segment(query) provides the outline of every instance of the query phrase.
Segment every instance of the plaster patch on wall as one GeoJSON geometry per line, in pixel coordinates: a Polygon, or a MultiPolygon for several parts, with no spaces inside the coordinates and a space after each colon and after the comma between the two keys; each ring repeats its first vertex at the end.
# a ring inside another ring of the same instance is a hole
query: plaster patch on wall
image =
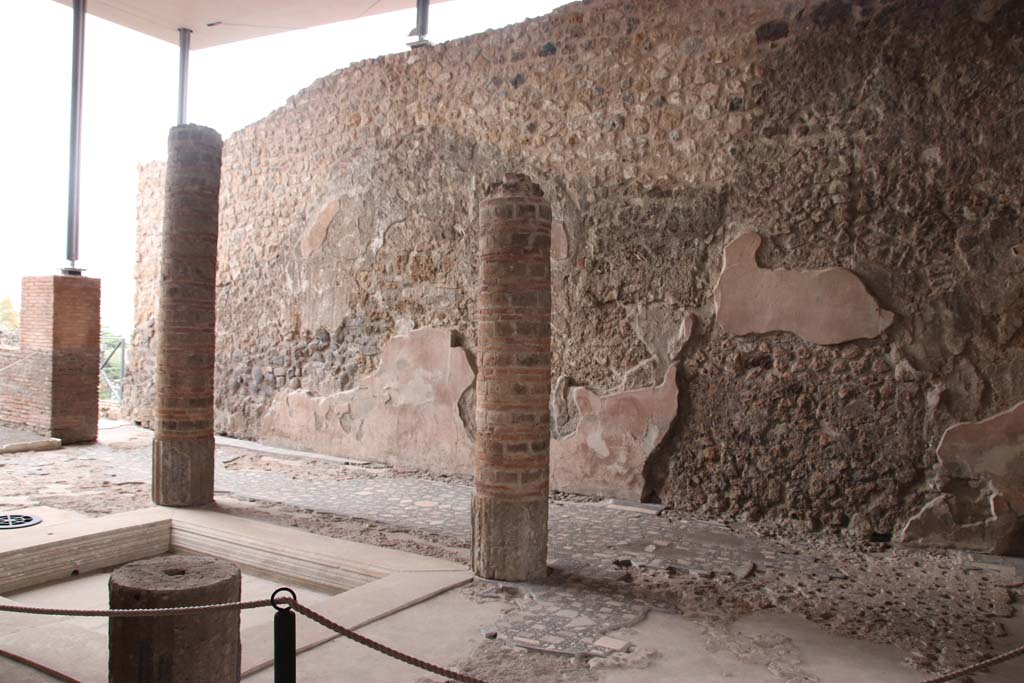
{"type": "Polygon", "coordinates": [[[300,245],[300,250],[303,258],[308,258],[322,248],[327,237],[330,226],[338,212],[341,205],[340,199],[335,198],[324,205],[317,213],[314,220],[309,226],[303,236],[300,245]]]}
{"type": "Polygon", "coordinates": [[[452,332],[446,329],[428,328],[392,337],[383,348],[379,369],[363,378],[352,389],[321,397],[304,390],[278,393],[260,423],[259,440],[266,443],[443,472],[471,473],[472,469],[472,443],[459,416],[458,401],[463,392],[472,385],[475,376],[464,349],[454,345],[452,332]]]}
{"type": "Polygon", "coordinates": [[[945,431],[937,450],[943,479],[942,494],[931,501],[909,520],[901,534],[903,542],[918,545],[942,545],[980,551],[1001,553],[1021,550],[1018,535],[1024,521],[1024,400],[1010,409],[978,422],[956,423],[945,431]]]}
{"type": "Polygon", "coordinates": [[[958,477],[987,479],[1002,491],[1017,514],[1024,514],[1024,400],[1012,408],[981,421],[954,424],[945,431],[937,450],[940,463],[950,469],[958,477]]]}
{"type": "Polygon", "coordinates": [[[893,313],[881,308],[856,275],[845,269],[840,268],[806,271],[763,269],[756,264],[756,253],[763,239],[757,233],[746,233],[736,238],[726,247],[723,271],[714,291],[718,322],[728,332],[738,336],[788,330],[813,343],[831,345],[857,339],[877,337],[893,322],[893,313]]]}
{"type": "Polygon", "coordinates": [[[677,412],[678,406],[677,367],[673,365],[668,368],[661,384],[657,386],[599,396],[586,387],[574,387],[569,400],[574,402],[579,415],[576,431],[564,438],[551,441],[551,485],[553,489],[587,494],[639,500],[644,486],[643,473],[647,459],[664,438],[677,412]]]}

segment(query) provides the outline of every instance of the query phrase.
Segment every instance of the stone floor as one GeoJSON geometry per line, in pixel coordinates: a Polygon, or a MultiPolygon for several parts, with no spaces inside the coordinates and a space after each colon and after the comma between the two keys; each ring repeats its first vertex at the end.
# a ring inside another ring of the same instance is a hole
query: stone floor
{"type": "Polygon", "coordinates": [[[39,450],[50,450],[61,447],[60,440],[45,437],[25,429],[14,427],[0,423],[0,455],[19,452],[39,450]]]}
{"type": "MultiPolygon", "coordinates": [[[[647,621],[677,616],[681,610],[702,617],[715,610],[730,614],[732,596],[721,594],[723,584],[745,600],[737,614],[786,605],[791,596],[769,597],[781,586],[819,606],[812,592],[847,583],[849,567],[824,553],[811,552],[771,538],[739,532],[722,523],[684,518],[650,506],[613,501],[553,501],[550,510],[549,580],[535,585],[477,581],[470,589],[474,602],[500,601],[507,606],[479,628],[481,642],[561,655],[576,661],[616,660],[644,650],[645,642],[629,634],[647,621]],[[682,582],[691,602],[674,599],[671,589],[682,582]]],[[[464,549],[468,542],[470,489],[463,481],[416,477],[379,466],[322,456],[312,457],[232,440],[218,444],[216,477],[218,497],[267,504],[282,504],[296,510],[358,520],[427,537],[464,549]]],[[[103,424],[100,443],[0,460],[0,478],[30,483],[19,490],[0,486],[0,508],[60,501],[72,505],[103,492],[134,493],[136,502],[145,500],[150,474],[149,433],[134,427],[103,424]]],[[[918,557],[929,563],[940,557],[934,573],[944,577],[949,566],[977,565],[972,571],[988,573],[976,582],[979,597],[964,595],[961,600],[991,601],[994,587],[995,603],[981,608],[990,635],[1004,627],[988,623],[1012,615],[1013,587],[1024,584],[1024,562],[921,553],[918,557]]],[[[985,652],[1008,649],[1012,642],[993,643],[972,624],[962,626],[979,632],[969,648],[919,646],[907,659],[928,668],[944,668],[950,662],[972,661],[985,652]]],[[[729,650],[742,659],[751,649],[772,660],[775,672],[789,671],[785,652],[760,636],[741,646],[731,625],[705,627],[703,634],[710,647],[729,650]]],[[[951,611],[945,602],[917,613],[921,599],[910,594],[898,602],[907,622],[921,622],[923,629],[943,630],[951,611]]],[[[875,639],[872,618],[860,619],[870,625],[856,628],[826,615],[809,614],[826,622],[838,621],[838,631],[908,647],[909,635],[887,633],[882,621],[875,639]]],[[[867,592],[886,593],[883,584],[822,598],[839,601],[867,592]]],[[[780,680],[804,681],[849,680],[802,676],[785,674],[780,680]]],[[[864,611],[862,606],[839,604],[834,610],[864,611]]],[[[894,600],[879,603],[895,610],[894,600]]]]}

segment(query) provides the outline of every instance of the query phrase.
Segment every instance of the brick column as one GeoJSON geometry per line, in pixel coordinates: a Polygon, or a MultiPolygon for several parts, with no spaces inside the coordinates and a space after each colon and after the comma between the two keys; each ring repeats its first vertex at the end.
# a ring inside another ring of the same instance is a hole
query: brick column
{"type": "Polygon", "coordinates": [[[472,503],[472,561],[475,574],[485,578],[516,581],[537,580],[546,576],[548,521],[550,354],[550,320],[551,312],[550,253],[551,210],[540,188],[524,175],[510,175],[490,187],[480,209],[478,308],[478,369],[476,400],[476,440],[474,492],[472,503]]]}
{"type": "Polygon", "coordinates": [[[201,126],[185,125],[171,128],[166,175],[165,208],[160,271],[160,297],[157,318],[157,366],[153,453],[153,499],[158,505],[197,506],[213,500],[214,458],[213,405],[215,330],[215,291],[220,173],[222,143],[218,132],[201,126]]]}

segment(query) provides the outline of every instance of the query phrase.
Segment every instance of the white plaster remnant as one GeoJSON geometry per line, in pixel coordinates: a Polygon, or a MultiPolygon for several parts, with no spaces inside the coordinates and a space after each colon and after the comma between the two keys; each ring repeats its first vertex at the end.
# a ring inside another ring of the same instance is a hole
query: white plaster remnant
{"type": "Polygon", "coordinates": [[[445,329],[425,328],[391,338],[383,348],[378,370],[362,379],[351,389],[326,396],[316,396],[305,390],[278,393],[260,424],[259,441],[266,443],[444,472],[472,473],[472,442],[459,415],[458,400],[473,383],[474,374],[464,349],[454,345],[452,331],[445,329]]]}
{"type": "Polygon", "coordinates": [[[776,331],[792,332],[813,343],[831,345],[858,339],[877,337],[893,322],[893,312],[882,309],[857,276],[848,270],[838,267],[809,271],[761,268],[757,265],[756,253],[763,239],[757,233],[744,233],[726,246],[723,271],[714,292],[718,323],[728,332],[735,335],[761,334],[776,331]]]}
{"type": "Polygon", "coordinates": [[[570,398],[575,404],[580,417],[575,431],[565,438],[553,440],[551,444],[551,485],[553,489],[593,495],[639,500],[642,494],[644,482],[643,471],[648,458],[663,440],[677,412],[678,407],[677,366],[673,364],[667,369],[663,381],[657,386],[599,396],[585,387],[573,387],[570,398]]]}

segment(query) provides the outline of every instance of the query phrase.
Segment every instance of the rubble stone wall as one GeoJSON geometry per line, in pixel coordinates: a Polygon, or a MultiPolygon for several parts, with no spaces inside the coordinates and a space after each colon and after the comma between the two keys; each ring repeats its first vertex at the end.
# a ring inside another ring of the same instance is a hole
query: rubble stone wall
{"type": "MultiPolygon", "coordinates": [[[[262,424],[286,402],[318,400],[305,431],[346,430],[345,416],[323,407],[338,395],[350,406],[391,338],[421,327],[451,330],[475,369],[477,218],[484,187],[509,172],[526,173],[540,184],[553,210],[552,468],[566,488],[578,488],[570,474],[601,463],[600,480],[629,479],[628,491],[704,514],[789,517],[811,526],[848,526],[861,533],[890,533],[939,493],[957,488],[960,475],[943,472],[935,450],[946,427],[999,414],[1024,399],[1024,236],[1021,219],[1024,3],[1019,0],[825,0],[593,0],[566,6],[548,16],[442,45],[356,64],[317,81],[279,110],[227,139],[224,149],[218,283],[217,429],[251,439],[280,429],[262,424]],[[737,258],[716,294],[727,245],[737,258]]],[[[152,212],[157,211],[158,168],[143,168],[140,201],[140,282],[131,375],[132,414],[145,422],[152,353],[152,212]]],[[[449,404],[473,438],[473,389],[449,404]]],[[[428,465],[443,471],[448,462],[440,456],[428,465]]],[[[393,395],[373,384],[382,402],[393,395]]]]}

